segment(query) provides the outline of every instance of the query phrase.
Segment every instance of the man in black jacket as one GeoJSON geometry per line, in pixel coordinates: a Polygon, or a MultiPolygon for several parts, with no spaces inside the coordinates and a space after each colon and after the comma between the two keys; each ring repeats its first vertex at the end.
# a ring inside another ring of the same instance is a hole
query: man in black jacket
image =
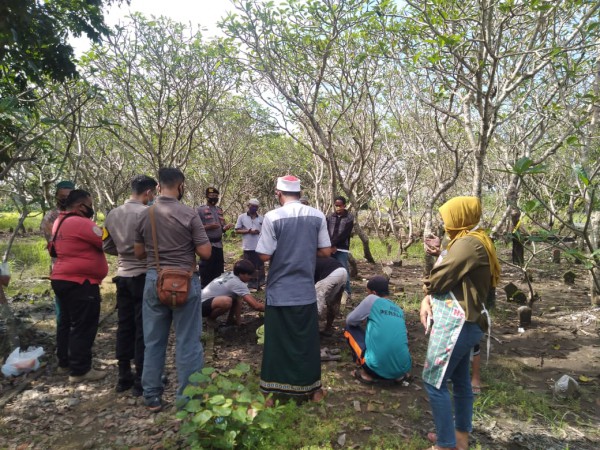
{"type": "Polygon", "coordinates": [[[327,217],[327,225],[332,247],[332,256],[340,262],[344,267],[348,274],[345,290],[349,298],[351,293],[350,284],[350,276],[348,264],[350,239],[354,223],[354,216],[346,210],[346,199],[341,196],[337,196],[334,201],[335,210],[331,215],[327,217]]]}

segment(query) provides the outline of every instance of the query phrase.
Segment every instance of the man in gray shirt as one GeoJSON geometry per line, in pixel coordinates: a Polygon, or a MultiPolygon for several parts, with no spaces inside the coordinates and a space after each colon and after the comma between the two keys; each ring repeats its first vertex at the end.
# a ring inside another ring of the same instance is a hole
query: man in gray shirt
{"type": "Polygon", "coordinates": [[[213,321],[224,313],[229,312],[227,324],[241,325],[241,317],[242,301],[246,303],[253,309],[259,311],[264,311],[264,304],[253,297],[246,284],[255,273],[255,267],[249,260],[240,260],[234,264],[233,272],[226,272],[214,280],[202,290],[202,316],[213,321]]]}
{"type": "Polygon", "coordinates": [[[261,370],[260,389],[264,394],[280,394],[319,401],[324,397],[321,382],[319,329],[314,276],[317,256],[330,256],[330,241],[327,230],[325,217],[322,212],[300,203],[300,181],[291,175],[278,178],[275,192],[282,207],[268,212],[264,218],[262,231],[256,250],[264,261],[270,261],[270,268],[267,280],[265,319],[265,340],[261,370]]]}
{"type": "Polygon", "coordinates": [[[176,336],[176,363],[178,383],[177,400],[186,401],[182,394],[191,374],[201,369],[203,365],[203,350],[200,342],[201,328],[201,290],[198,276],[192,276],[187,301],[184,305],[171,309],[158,301],[156,259],[157,257],[161,268],[169,267],[191,270],[195,267],[197,254],[203,260],[209,259],[211,252],[211,245],[196,210],[179,203],[184,191],[184,174],[177,168],[160,168],[159,173],[159,196],[153,206],[142,212],[136,229],[134,251],[137,258],[146,258],[147,270],[143,303],[143,322],[145,349],[142,382],[145,405],[151,412],[159,412],[163,406],[162,398],[163,388],[161,377],[163,372],[169,332],[173,323],[176,336]],[[157,250],[153,242],[150,209],[154,212],[157,250]]]}
{"type": "Polygon", "coordinates": [[[200,277],[202,286],[206,286],[214,279],[221,275],[224,271],[224,259],[222,237],[224,232],[232,228],[232,224],[226,224],[224,217],[222,208],[216,204],[219,202],[219,191],[213,187],[207,187],[206,194],[207,204],[199,206],[197,209],[198,214],[203,224],[212,247],[212,251],[211,256],[208,260],[200,261],[199,266],[200,277]]]}
{"type": "Polygon", "coordinates": [[[134,396],[142,395],[141,377],[143,369],[144,353],[144,348],[142,314],[142,303],[146,272],[146,262],[136,258],[134,254],[134,247],[135,229],[140,213],[145,210],[148,203],[154,200],[157,184],[156,180],[145,175],[138,175],[131,181],[131,196],[123,205],[109,212],[105,220],[103,238],[103,248],[106,254],[118,255],[118,263],[117,276],[112,280],[116,283],[118,320],[116,344],[116,358],[118,362],[118,380],[115,388],[117,392],[123,392],[131,388],[134,396]],[[131,359],[134,360],[136,372],[134,377],[131,368],[131,359]]]}

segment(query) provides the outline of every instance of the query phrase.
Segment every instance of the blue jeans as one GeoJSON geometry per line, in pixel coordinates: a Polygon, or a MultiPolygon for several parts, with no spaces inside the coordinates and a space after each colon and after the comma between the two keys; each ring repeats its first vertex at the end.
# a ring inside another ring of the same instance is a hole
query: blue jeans
{"type": "Polygon", "coordinates": [[[203,349],[200,341],[201,333],[201,293],[200,282],[197,276],[192,277],[188,300],[186,304],[173,310],[158,301],[156,286],[157,274],[156,269],[149,269],[146,275],[143,300],[143,326],[145,347],[142,383],[145,398],[150,399],[156,396],[160,397],[163,392],[163,385],[161,379],[164,369],[166,352],[169,334],[172,322],[175,328],[176,344],[176,362],[178,385],[176,395],[178,400],[182,398],[182,393],[188,382],[189,376],[203,367],[203,349]]]}
{"type": "Polygon", "coordinates": [[[351,294],[349,265],[349,254],[350,253],[346,252],[337,251],[331,255],[341,263],[346,270],[348,275],[345,290],[348,295],[350,295],[351,294]]]}
{"type": "Polygon", "coordinates": [[[428,383],[424,383],[430,401],[437,435],[437,445],[441,447],[456,447],[455,430],[461,432],[472,432],[473,397],[470,374],[470,354],[473,347],[478,344],[483,334],[482,330],[476,323],[466,322],[459,335],[439,390],[428,383]],[[447,380],[452,380],[454,407],[454,417],[452,409],[452,402],[447,385],[447,380]]]}

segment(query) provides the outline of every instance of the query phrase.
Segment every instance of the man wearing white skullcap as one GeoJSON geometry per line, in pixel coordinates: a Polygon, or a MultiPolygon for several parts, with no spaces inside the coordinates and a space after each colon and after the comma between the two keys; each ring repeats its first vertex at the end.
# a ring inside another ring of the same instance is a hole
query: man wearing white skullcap
{"type": "Polygon", "coordinates": [[[265,334],[260,386],[262,393],[289,396],[298,398],[307,397],[314,401],[320,401],[324,396],[321,384],[320,351],[318,317],[314,279],[316,257],[330,256],[330,241],[323,213],[300,202],[301,188],[299,179],[292,175],[277,178],[275,192],[281,207],[265,214],[262,229],[256,250],[263,261],[271,261],[267,282],[265,320],[265,334]]]}

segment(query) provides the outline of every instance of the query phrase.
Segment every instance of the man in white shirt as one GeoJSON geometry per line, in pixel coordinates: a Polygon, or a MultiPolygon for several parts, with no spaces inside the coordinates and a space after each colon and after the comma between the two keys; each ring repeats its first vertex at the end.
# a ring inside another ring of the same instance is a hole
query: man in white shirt
{"type": "Polygon", "coordinates": [[[263,217],[258,212],[260,204],[257,199],[253,198],[248,201],[248,211],[238,216],[235,228],[236,233],[242,235],[242,246],[244,258],[252,263],[255,267],[255,271],[248,284],[248,288],[260,290],[261,285],[265,282],[264,262],[259,257],[255,250],[258,243],[260,233],[262,229],[263,217]]]}

